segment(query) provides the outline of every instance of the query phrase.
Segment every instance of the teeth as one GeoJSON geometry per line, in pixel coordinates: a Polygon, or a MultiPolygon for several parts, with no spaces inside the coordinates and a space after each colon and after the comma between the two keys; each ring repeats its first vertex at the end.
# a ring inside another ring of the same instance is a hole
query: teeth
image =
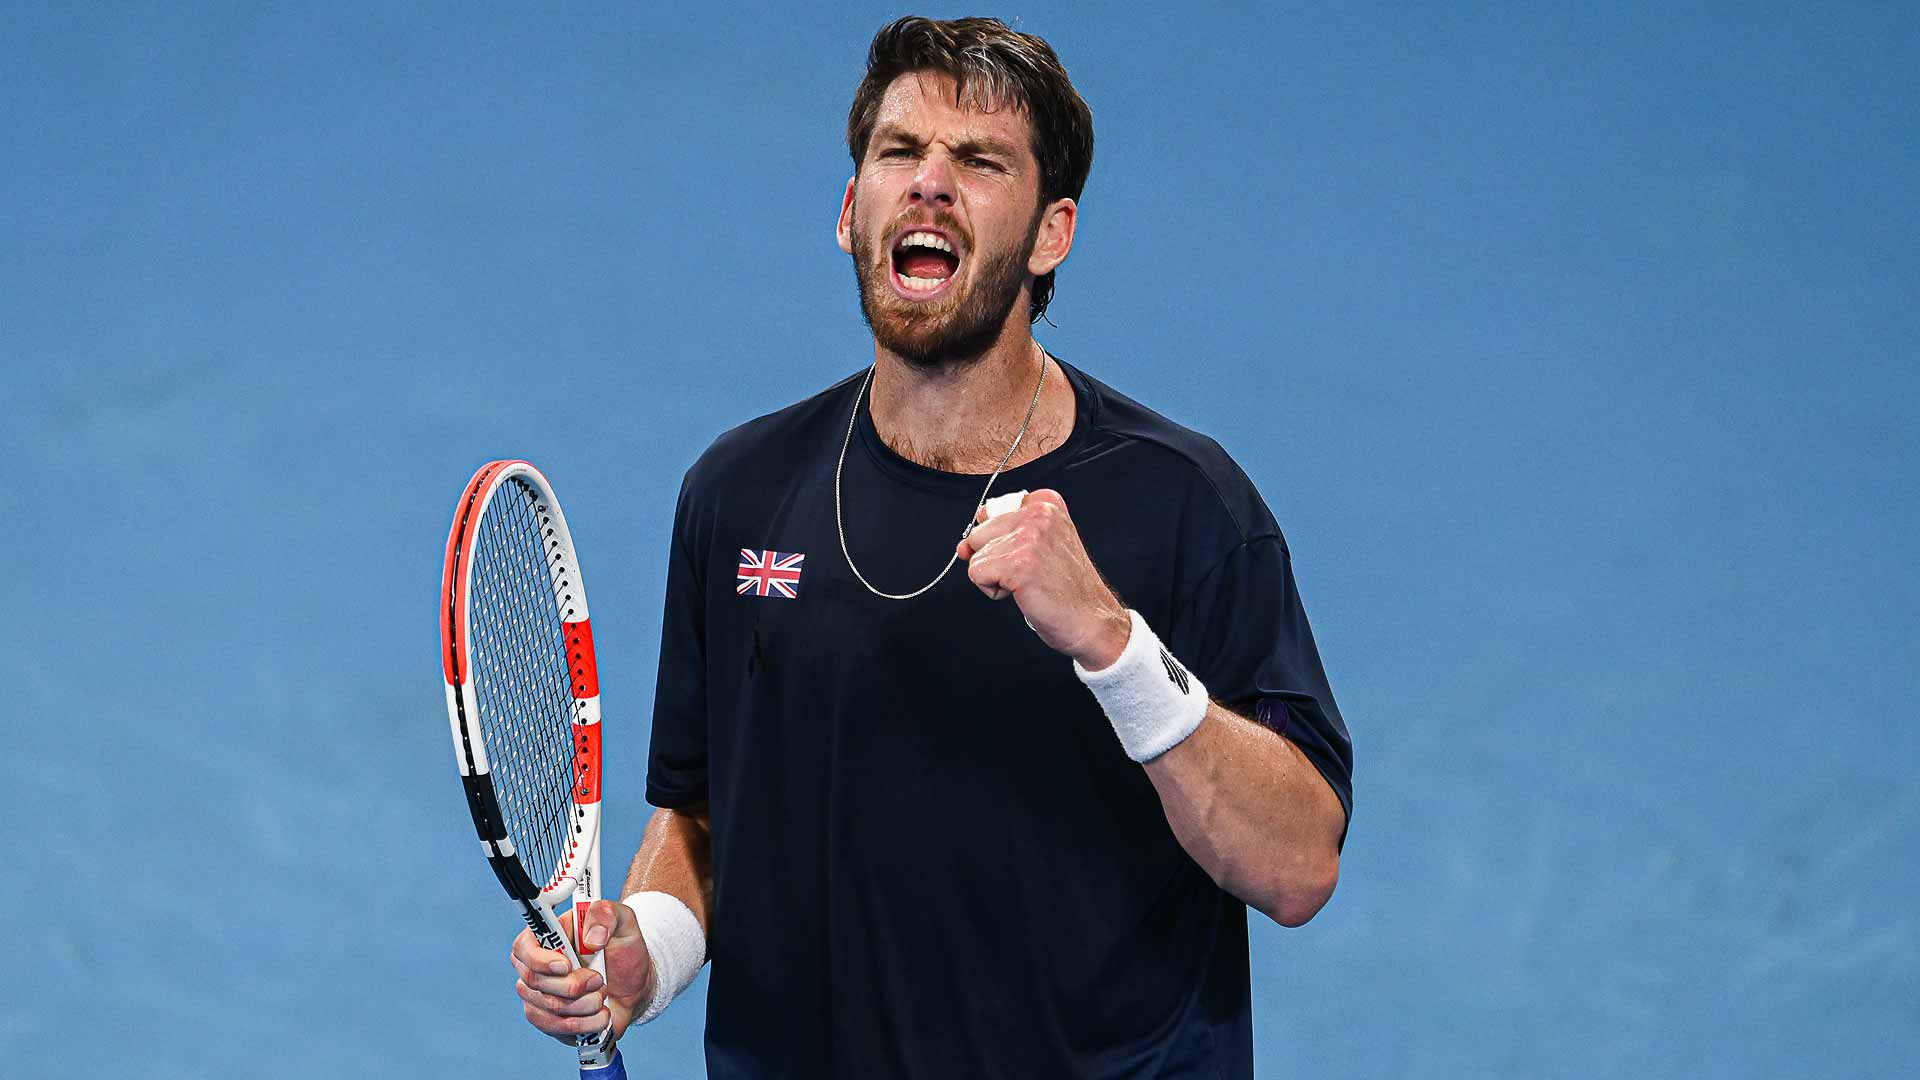
{"type": "Polygon", "coordinates": [[[922,246],[944,251],[950,253],[954,252],[951,245],[941,237],[934,233],[922,231],[915,231],[902,238],[897,246],[902,249],[915,246],[922,246]]]}
{"type": "Polygon", "coordinates": [[[896,273],[897,280],[907,289],[917,291],[929,291],[943,284],[946,279],[920,278],[896,273]]]}

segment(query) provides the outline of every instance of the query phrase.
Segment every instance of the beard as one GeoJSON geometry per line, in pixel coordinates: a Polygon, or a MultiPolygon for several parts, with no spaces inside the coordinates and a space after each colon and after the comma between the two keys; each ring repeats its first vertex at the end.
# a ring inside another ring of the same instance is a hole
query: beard
{"type": "MultiPolygon", "coordinates": [[[[1002,332],[1014,304],[1018,301],[1027,276],[1026,257],[1037,237],[1041,216],[1037,212],[1023,242],[1013,248],[987,254],[968,242],[964,245],[977,256],[971,280],[936,302],[908,302],[897,296],[886,279],[893,271],[892,252],[875,252],[872,235],[855,230],[853,259],[862,313],[878,344],[913,367],[928,369],[957,366],[976,360],[990,348],[1002,332]]],[[[971,241],[951,218],[936,214],[933,223],[971,241]]]]}

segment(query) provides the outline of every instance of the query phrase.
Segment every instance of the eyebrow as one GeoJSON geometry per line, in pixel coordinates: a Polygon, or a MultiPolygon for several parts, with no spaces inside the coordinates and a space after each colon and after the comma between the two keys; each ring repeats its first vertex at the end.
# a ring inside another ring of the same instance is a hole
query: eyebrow
{"type": "MultiPolygon", "coordinates": [[[[973,152],[982,152],[1012,159],[1018,156],[1015,147],[990,137],[977,135],[967,135],[954,145],[954,150],[958,155],[973,152]]],[[[876,129],[871,139],[873,143],[895,142],[917,147],[925,145],[924,141],[906,129],[894,124],[884,124],[876,129]]]]}

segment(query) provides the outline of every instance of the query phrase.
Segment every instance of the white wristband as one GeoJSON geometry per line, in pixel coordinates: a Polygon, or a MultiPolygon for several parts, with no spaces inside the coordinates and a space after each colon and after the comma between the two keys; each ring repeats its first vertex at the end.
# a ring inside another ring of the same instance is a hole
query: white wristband
{"type": "Polygon", "coordinates": [[[1075,673],[1090,689],[1106,713],[1128,756],[1137,763],[1150,761],[1187,738],[1202,723],[1208,704],[1207,689],[1170,654],[1137,611],[1129,610],[1132,626],[1126,647],[1114,664],[1097,671],[1089,671],[1074,660],[1075,673]]]}
{"type": "Polygon", "coordinates": [[[653,993],[642,1012],[633,1018],[633,1025],[645,1024],[659,1015],[691,983],[706,960],[706,937],[695,914],[679,899],[665,892],[646,891],[633,894],[623,900],[634,912],[652,963],[655,983],[653,993]]]}

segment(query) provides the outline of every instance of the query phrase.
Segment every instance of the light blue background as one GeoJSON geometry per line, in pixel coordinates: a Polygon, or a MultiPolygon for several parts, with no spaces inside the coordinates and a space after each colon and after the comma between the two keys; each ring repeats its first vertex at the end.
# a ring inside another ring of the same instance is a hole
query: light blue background
{"type": "MultiPolygon", "coordinates": [[[[1257,482],[1286,530],[1318,640],[1357,745],[1357,812],[1336,899],[1301,931],[1253,920],[1257,1050],[1262,1076],[1894,1076],[1920,1054],[1916,573],[1917,24],[1910,6],[1651,5],[1612,14],[1538,5],[1335,12],[1316,6],[1027,6],[999,12],[1056,44],[1097,116],[1098,155],[1045,341],[1055,352],[1225,444],[1257,482]]],[[[450,765],[432,611],[444,533],[457,488],[484,459],[526,455],[549,471],[569,510],[590,580],[610,724],[608,861],[636,845],[667,530],[681,472],[719,430],[812,393],[871,358],[832,223],[848,168],[840,133],[870,34],[897,9],[863,5],[519,14],[460,5],[225,5],[202,11],[7,5],[0,18],[0,446],[7,462],[0,812],[13,836],[3,910],[13,941],[0,1001],[0,1073],[33,1078],[100,1056],[146,1078],[227,1076],[266,1058],[277,1076],[567,1076],[566,1051],[523,1027],[504,954],[517,923],[478,856],[450,765]]],[[[627,1046],[636,1077],[696,1074],[705,982],[627,1046]]]]}

